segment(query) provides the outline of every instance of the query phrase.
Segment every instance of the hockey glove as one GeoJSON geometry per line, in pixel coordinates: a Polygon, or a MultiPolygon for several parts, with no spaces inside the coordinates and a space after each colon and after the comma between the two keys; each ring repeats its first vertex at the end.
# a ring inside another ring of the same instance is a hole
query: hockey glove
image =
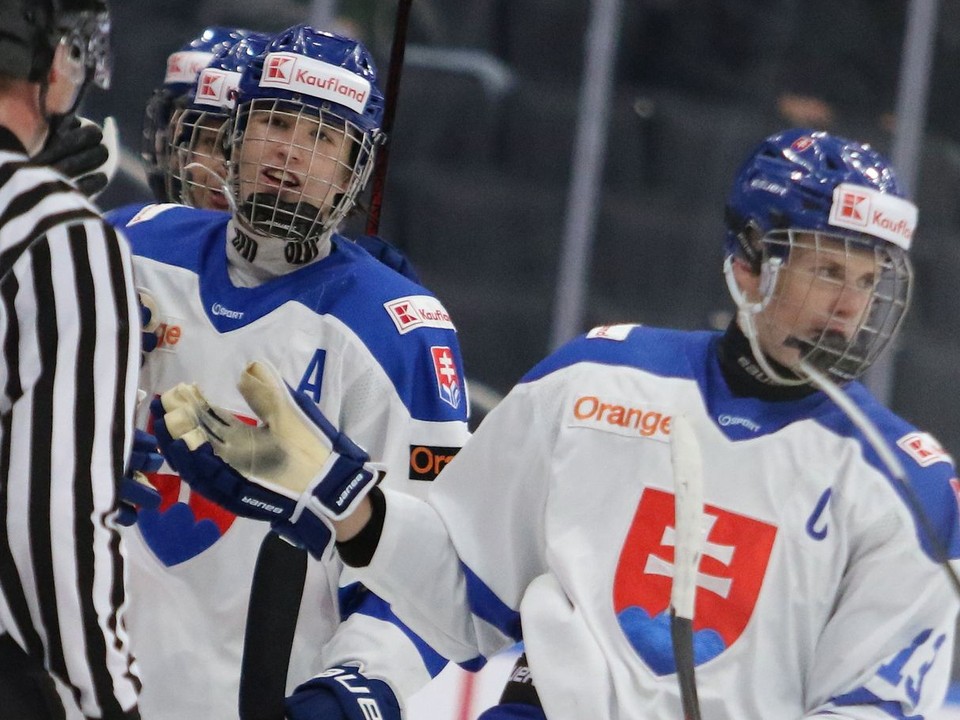
{"type": "Polygon", "coordinates": [[[335,667],[297,687],[293,694],[284,701],[287,720],[368,720],[375,718],[386,720],[400,720],[401,716],[398,702],[393,692],[385,682],[364,677],[355,667],[335,667]]]}
{"type": "Polygon", "coordinates": [[[157,442],[155,437],[142,430],[136,429],[133,446],[127,474],[121,479],[118,493],[119,501],[116,522],[124,526],[130,526],[136,522],[139,508],[155,509],[160,505],[161,497],[158,491],[148,482],[144,473],[154,472],[160,468],[164,460],[157,450],[157,442]]]}
{"type": "Polygon", "coordinates": [[[355,242],[372,256],[383,264],[407,278],[419,284],[421,282],[417,272],[408,258],[399,250],[378,236],[370,235],[364,235],[356,238],[355,242]]]}
{"type": "Polygon", "coordinates": [[[234,418],[228,411],[210,405],[195,386],[181,384],[154,401],[155,430],[164,455],[187,482],[199,492],[238,515],[272,522],[275,531],[321,558],[331,540],[328,522],[348,515],[383,475],[378,465],[369,462],[369,456],[328,422],[310,399],[289,389],[274,368],[264,363],[252,363],[245,369],[237,388],[263,425],[250,426],[234,418]]]}
{"type": "Polygon", "coordinates": [[[51,134],[41,152],[32,158],[32,164],[50,166],[73,181],[81,192],[92,198],[104,190],[115,170],[118,151],[115,121],[108,117],[102,130],[95,122],[73,115],[66,118],[60,123],[55,133],[51,134]]]}

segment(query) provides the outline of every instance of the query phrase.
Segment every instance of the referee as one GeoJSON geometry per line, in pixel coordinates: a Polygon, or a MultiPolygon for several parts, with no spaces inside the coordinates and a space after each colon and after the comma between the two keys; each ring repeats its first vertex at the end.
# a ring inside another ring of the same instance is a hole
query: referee
{"type": "Polygon", "coordinates": [[[136,718],[139,687],[120,610],[125,594],[119,536],[113,524],[118,484],[131,448],[138,368],[139,320],[126,244],[73,185],[53,170],[29,162],[64,115],[71,113],[89,81],[106,86],[109,75],[107,40],[109,17],[104,0],[0,0],[0,634],[0,717],[21,720],[64,718],[51,678],[57,678],[86,718],[136,718]]]}

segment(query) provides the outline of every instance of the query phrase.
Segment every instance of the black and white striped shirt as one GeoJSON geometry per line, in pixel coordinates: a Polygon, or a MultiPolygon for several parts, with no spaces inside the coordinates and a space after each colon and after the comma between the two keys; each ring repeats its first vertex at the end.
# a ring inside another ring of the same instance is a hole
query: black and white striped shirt
{"type": "Polygon", "coordinates": [[[133,288],[131,263],[126,241],[104,222],[86,198],[52,170],[29,165],[23,147],[13,134],[0,126],[0,469],[0,630],[7,633],[67,685],[87,718],[136,718],[139,680],[131,669],[132,658],[121,614],[125,596],[119,534],[112,524],[117,484],[130,451],[139,361],[139,316],[133,288]]]}

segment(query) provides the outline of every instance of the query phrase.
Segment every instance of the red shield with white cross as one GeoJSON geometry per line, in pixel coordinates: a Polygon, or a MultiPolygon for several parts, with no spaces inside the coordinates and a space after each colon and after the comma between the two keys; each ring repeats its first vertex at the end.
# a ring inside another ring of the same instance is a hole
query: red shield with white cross
{"type": "MultiPolygon", "coordinates": [[[[761,588],[777,531],[775,526],[713,506],[704,506],[705,541],[697,579],[694,620],[695,659],[699,665],[732,646],[748,624],[761,588]]],[[[647,487],[643,493],[621,553],[614,582],[614,608],[622,629],[633,647],[652,670],[660,675],[675,672],[669,625],[669,610],[673,571],[675,528],[674,494],[647,487]]]]}
{"type": "Polygon", "coordinates": [[[431,350],[438,387],[439,397],[446,403],[455,409],[459,407],[462,393],[454,359],[450,348],[446,346],[432,346],[431,350]]]}

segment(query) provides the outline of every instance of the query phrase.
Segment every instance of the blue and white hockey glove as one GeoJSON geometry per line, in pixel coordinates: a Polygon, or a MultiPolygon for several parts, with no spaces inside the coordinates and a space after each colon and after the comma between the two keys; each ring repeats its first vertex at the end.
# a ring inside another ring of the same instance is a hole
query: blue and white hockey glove
{"type": "Polygon", "coordinates": [[[154,472],[161,467],[163,460],[157,449],[157,439],[145,431],[136,429],[131,456],[127,473],[120,481],[118,492],[119,499],[116,523],[127,527],[136,523],[139,508],[155,509],[160,505],[161,497],[159,493],[148,481],[143,473],[154,472]]]}
{"type": "Polygon", "coordinates": [[[356,237],[355,242],[372,256],[383,264],[407,278],[419,284],[421,283],[420,277],[410,261],[400,250],[378,236],[370,235],[356,237]]]}
{"type": "Polygon", "coordinates": [[[382,467],[369,461],[369,456],[346,436],[336,430],[307,397],[291,391],[274,368],[265,363],[255,362],[246,367],[238,385],[240,393],[263,424],[255,427],[242,422],[227,411],[209,404],[195,385],[180,384],[153,402],[154,425],[162,453],[185,481],[202,494],[238,515],[271,522],[275,531],[320,559],[331,544],[330,521],[345,518],[382,477],[382,467]]]}
{"type": "Polygon", "coordinates": [[[364,677],[355,667],[335,667],[299,686],[285,702],[286,717],[290,720],[401,720],[399,704],[393,692],[385,682],[364,677]]]}

